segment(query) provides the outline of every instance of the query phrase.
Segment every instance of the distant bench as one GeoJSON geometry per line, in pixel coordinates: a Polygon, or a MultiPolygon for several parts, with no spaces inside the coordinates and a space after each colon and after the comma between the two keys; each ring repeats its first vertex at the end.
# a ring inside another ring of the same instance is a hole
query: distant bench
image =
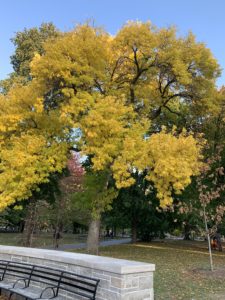
{"type": "Polygon", "coordinates": [[[63,292],[67,295],[71,295],[72,299],[86,299],[95,300],[97,287],[100,280],[58,269],[54,269],[49,267],[17,262],[2,260],[0,260],[0,294],[2,290],[9,291],[9,298],[14,294],[22,296],[27,299],[52,299],[59,300],[64,299],[63,292]]]}

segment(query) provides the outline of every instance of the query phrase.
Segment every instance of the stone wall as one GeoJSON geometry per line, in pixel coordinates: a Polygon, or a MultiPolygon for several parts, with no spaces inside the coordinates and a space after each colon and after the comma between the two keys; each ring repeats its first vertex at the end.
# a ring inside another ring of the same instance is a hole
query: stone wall
{"type": "Polygon", "coordinates": [[[51,250],[46,250],[30,248],[5,246],[0,246],[0,259],[9,260],[47,266],[59,269],[64,269],[68,271],[76,272],[77,274],[84,275],[100,279],[100,282],[97,291],[96,300],[154,300],[153,285],[153,273],[156,265],[139,262],[118,259],[82,254],[73,253],[51,250]]]}

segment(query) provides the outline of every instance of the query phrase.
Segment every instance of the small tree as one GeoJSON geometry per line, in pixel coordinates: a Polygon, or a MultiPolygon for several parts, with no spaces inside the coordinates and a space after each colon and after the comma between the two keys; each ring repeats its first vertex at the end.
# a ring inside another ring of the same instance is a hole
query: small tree
{"type": "Polygon", "coordinates": [[[221,203],[221,195],[225,188],[224,177],[224,169],[221,165],[221,154],[222,148],[217,148],[217,153],[212,157],[208,159],[206,164],[202,167],[201,174],[197,180],[197,184],[199,195],[199,199],[201,206],[201,211],[200,213],[203,218],[205,230],[207,236],[211,271],[213,271],[213,264],[211,247],[209,225],[210,222],[217,225],[221,222],[225,209],[225,203],[222,201],[221,203]]]}
{"type": "Polygon", "coordinates": [[[179,209],[181,214],[185,216],[186,215],[188,219],[192,218],[192,223],[198,226],[203,228],[207,238],[210,262],[210,268],[213,272],[213,263],[211,247],[211,237],[215,232],[217,230],[217,226],[221,223],[224,213],[225,209],[225,204],[222,196],[225,188],[224,177],[224,169],[222,165],[222,147],[217,148],[215,154],[208,158],[205,163],[201,168],[201,172],[200,174],[193,183],[190,191],[185,195],[190,199],[183,199],[185,200],[177,205],[181,205],[179,209]]]}

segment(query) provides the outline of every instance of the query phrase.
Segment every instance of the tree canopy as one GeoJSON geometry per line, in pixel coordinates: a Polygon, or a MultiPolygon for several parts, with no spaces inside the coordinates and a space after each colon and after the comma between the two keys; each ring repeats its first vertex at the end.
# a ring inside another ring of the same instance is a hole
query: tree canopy
{"type": "Polygon", "coordinates": [[[191,124],[185,119],[187,115],[201,118],[206,112],[214,113],[220,105],[220,98],[216,96],[215,80],[220,74],[219,65],[208,48],[203,44],[196,41],[194,35],[190,33],[185,37],[178,37],[174,28],[156,28],[149,23],[129,22],[113,37],[101,28],[95,28],[87,24],[77,26],[73,31],[59,35],[52,25],[43,25],[38,32],[32,32],[32,36],[38,35],[43,42],[46,36],[55,38],[41,44],[41,50],[32,42],[33,47],[24,62],[21,56],[27,43],[28,31],[17,35],[14,41],[18,48],[12,60],[15,71],[26,77],[29,71],[31,81],[22,84],[16,81],[5,95],[1,95],[0,130],[1,159],[0,164],[0,205],[2,209],[18,200],[29,198],[41,183],[48,181],[49,175],[54,172],[59,172],[65,167],[71,148],[78,147],[82,153],[91,158],[92,171],[106,171],[113,175],[117,188],[128,187],[134,183],[134,179],[131,175],[134,170],[146,171],[146,178],[155,185],[160,202],[163,207],[172,203],[172,192],[179,193],[191,182],[191,177],[198,174],[201,163],[202,141],[191,132],[191,124]],[[182,117],[188,130],[172,129],[174,123],[171,118],[170,122],[157,121],[167,113],[182,117]],[[79,139],[75,134],[79,131],[79,139]],[[167,124],[167,129],[161,126],[167,124]]]}

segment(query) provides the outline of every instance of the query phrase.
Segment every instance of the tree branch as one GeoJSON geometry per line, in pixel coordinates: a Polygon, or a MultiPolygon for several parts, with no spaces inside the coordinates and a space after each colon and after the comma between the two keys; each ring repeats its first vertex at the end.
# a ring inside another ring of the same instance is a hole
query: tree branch
{"type": "Polygon", "coordinates": [[[179,116],[181,116],[181,114],[177,112],[172,110],[172,109],[165,105],[166,106],[162,106],[165,108],[170,112],[179,116]]]}

